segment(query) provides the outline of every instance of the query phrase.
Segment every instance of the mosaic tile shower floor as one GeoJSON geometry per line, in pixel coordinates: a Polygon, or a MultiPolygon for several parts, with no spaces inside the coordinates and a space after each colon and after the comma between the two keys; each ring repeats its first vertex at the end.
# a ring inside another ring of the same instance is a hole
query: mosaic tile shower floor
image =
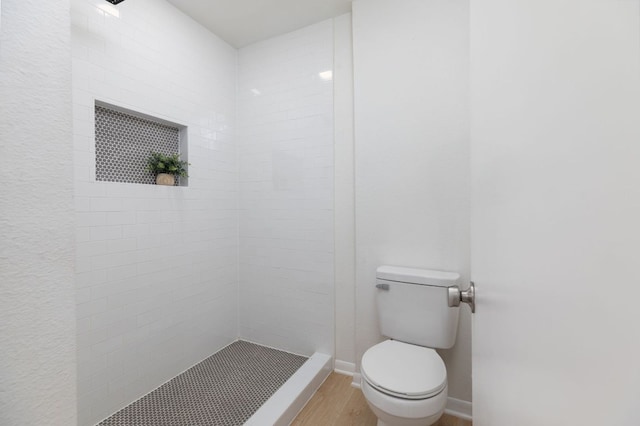
{"type": "Polygon", "coordinates": [[[307,358],[242,341],[233,343],[100,423],[99,426],[202,426],[209,425],[224,426],[241,425],[251,417],[265,401],[293,375],[304,363],[307,358]]]}

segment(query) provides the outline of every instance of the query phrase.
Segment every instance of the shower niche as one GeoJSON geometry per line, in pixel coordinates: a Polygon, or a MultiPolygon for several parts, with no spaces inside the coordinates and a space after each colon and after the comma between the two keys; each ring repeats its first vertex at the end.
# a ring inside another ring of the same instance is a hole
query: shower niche
{"type": "MultiPolygon", "coordinates": [[[[120,107],[97,101],[95,105],[95,159],[96,181],[101,181],[125,183],[155,185],[155,175],[146,169],[148,158],[151,152],[158,152],[167,155],[179,154],[181,160],[188,161],[187,136],[187,127],[172,122],[120,107]]],[[[188,178],[176,176],[175,186],[188,186],[188,178]]]]}

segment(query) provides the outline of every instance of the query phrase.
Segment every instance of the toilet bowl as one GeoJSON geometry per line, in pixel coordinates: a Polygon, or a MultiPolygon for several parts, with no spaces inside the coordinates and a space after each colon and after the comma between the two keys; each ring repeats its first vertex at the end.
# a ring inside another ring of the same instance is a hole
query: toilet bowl
{"type": "Polygon", "coordinates": [[[444,412],[447,399],[447,377],[444,362],[433,349],[392,340],[388,340],[371,347],[364,355],[361,363],[362,391],[370,407],[378,419],[378,426],[429,426],[436,422],[444,412]]]}

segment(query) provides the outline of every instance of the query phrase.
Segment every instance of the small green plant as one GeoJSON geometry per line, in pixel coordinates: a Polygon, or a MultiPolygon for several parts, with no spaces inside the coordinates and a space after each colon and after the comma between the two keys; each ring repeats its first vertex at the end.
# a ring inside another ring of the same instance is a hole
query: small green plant
{"type": "Polygon", "coordinates": [[[147,160],[147,165],[146,170],[147,170],[155,175],[162,173],[170,174],[182,177],[187,177],[187,168],[188,162],[180,160],[179,154],[167,155],[156,152],[151,152],[147,160]]]}

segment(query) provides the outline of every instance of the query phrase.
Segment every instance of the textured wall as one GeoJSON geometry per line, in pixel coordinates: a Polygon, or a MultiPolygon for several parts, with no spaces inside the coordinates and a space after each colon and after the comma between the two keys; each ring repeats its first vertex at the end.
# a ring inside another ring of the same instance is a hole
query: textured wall
{"type": "Polygon", "coordinates": [[[333,237],[333,88],[331,77],[333,66],[333,26],[330,20],[244,48],[239,51],[238,97],[239,108],[240,207],[240,334],[243,338],[297,353],[309,355],[316,351],[333,354],[334,336],[333,286],[334,280],[333,237]]]}
{"type": "Polygon", "coordinates": [[[0,169],[0,179],[4,184],[0,201],[0,368],[0,424],[13,426],[50,425],[68,426],[76,423],[75,331],[73,280],[73,244],[71,109],[71,69],[68,0],[3,0],[1,8],[0,64],[0,155],[4,164],[0,169]]]}
{"type": "MultiPolygon", "coordinates": [[[[469,126],[468,121],[469,37],[467,0],[409,0],[398,2],[391,0],[355,1],[353,13],[355,102],[356,238],[356,325],[358,362],[365,350],[380,340],[375,303],[375,272],[378,265],[387,264],[454,271],[461,273],[463,283],[469,279],[469,126]]],[[[442,352],[448,371],[450,397],[471,401],[471,323],[468,309],[463,306],[457,342],[452,350],[442,352]]]]}
{"type": "Polygon", "coordinates": [[[164,1],[152,0],[127,1],[114,8],[103,0],[73,0],[72,5],[73,85],[77,257],[78,381],[80,425],[99,421],[237,338],[237,165],[234,139],[236,51],[164,1]],[[171,187],[95,181],[94,99],[188,126],[189,187],[171,187]]]}

